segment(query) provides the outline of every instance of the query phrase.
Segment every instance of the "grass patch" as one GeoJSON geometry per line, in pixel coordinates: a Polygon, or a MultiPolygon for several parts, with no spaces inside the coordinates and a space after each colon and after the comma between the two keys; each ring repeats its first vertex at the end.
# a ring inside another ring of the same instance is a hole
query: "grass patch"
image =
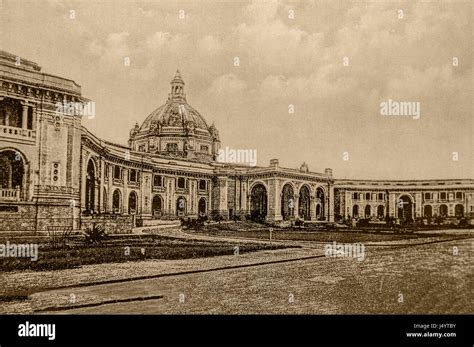
{"type": "Polygon", "coordinates": [[[112,237],[99,245],[86,245],[78,239],[72,239],[65,248],[53,249],[46,239],[39,244],[38,261],[32,261],[26,258],[0,258],[0,271],[31,270],[58,270],[79,267],[83,265],[158,259],[168,260],[179,259],[200,258],[234,254],[234,247],[238,246],[240,254],[259,251],[286,248],[280,245],[222,242],[224,241],[208,241],[190,240],[162,237],[155,235],[138,237],[112,237]]]}
{"type": "MultiPolygon", "coordinates": [[[[402,233],[372,232],[333,231],[321,231],[279,230],[272,231],[272,240],[279,240],[303,241],[326,242],[350,243],[363,242],[370,242],[391,241],[424,238],[432,236],[441,237],[441,235],[402,233]]],[[[205,235],[244,238],[269,240],[269,231],[268,227],[264,230],[243,230],[234,225],[234,230],[229,230],[230,223],[224,231],[213,225],[207,226],[198,233],[205,235]]]]}

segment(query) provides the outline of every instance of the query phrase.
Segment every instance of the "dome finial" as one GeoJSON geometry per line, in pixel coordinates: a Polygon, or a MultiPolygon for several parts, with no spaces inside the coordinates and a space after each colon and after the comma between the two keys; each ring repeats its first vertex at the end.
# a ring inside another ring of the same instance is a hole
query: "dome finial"
{"type": "Polygon", "coordinates": [[[170,83],[171,85],[171,97],[174,98],[184,98],[184,86],[185,84],[181,76],[179,69],[177,69],[174,77],[170,83]]]}

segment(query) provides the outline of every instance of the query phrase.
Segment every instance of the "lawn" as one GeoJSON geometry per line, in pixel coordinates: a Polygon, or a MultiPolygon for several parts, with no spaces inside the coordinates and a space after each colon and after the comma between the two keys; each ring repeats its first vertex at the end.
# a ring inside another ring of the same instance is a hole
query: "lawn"
{"type": "Polygon", "coordinates": [[[287,248],[280,245],[260,244],[241,242],[210,241],[188,240],[163,237],[156,235],[138,236],[131,236],[110,237],[97,246],[85,244],[80,238],[72,238],[68,241],[66,246],[58,249],[53,247],[48,238],[37,239],[33,241],[29,240],[10,240],[10,243],[30,242],[38,242],[38,261],[32,261],[26,258],[0,258],[0,271],[29,270],[55,270],[79,267],[83,265],[146,260],[151,259],[162,259],[166,260],[210,257],[235,254],[237,245],[239,254],[264,250],[287,248]]]}
{"type": "MultiPolygon", "coordinates": [[[[440,235],[431,234],[401,233],[373,231],[350,231],[346,230],[338,231],[327,231],[323,230],[313,231],[306,231],[299,229],[274,229],[272,233],[272,240],[314,241],[315,242],[331,242],[335,241],[341,243],[371,242],[392,241],[431,237],[433,236],[440,237],[440,235]]],[[[244,224],[238,223],[229,223],[220,225],[216,224],[207,225],[196,233],[205,235],[255,239],[269,240],[269,228],[262,225],[259,227],[248,223],[244,224]]]]}

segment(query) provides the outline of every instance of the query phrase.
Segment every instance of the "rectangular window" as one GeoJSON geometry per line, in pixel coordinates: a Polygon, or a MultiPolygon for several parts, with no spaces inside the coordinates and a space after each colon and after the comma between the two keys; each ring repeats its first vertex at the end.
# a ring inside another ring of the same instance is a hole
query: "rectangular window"
{"type": "Polygon", "coordinates": [[[137,173],[135,169],[131,169],[129,174],[129,178],[130,182],[136,182],[137,180],[137,173]]]}
{"type": "Polygon", "coordinates": [[[424,196],[425,200],[431,200],[432,196],[431,197],[431,193],[425,193],[424,196]]]}
{"type": "Polygon", "coordinates": [[[379,193],[378,196],[378,200],[383,200],[383,193],[379,193]]]}
{"type": "Polygon", "coordinates": [[[121,167],[117,165],[115,165],[114,168],[114,174],[113,178],[116,179],[121,179],[121,167]]]}
{"type": "Polygon", "coordinates": [[[458,200],[462,200],[463,198],[463,193],[461,192],[456,192],[456,199],[458,200]]]}
{"type": "Polygon", "coordinates": [[[442,200],[446,200],[447,196],[446,192],[441,192],[440,195],[440,199],[442,200]]]}
{"type": "Polygon", "coordinates": [[[177,181],[177,187],[183,189],[185,188],[186,183],[185,178],[181,177],[179,177],[177,181]]]}
{"type": "Polygon", "coordinates": [[[163,186],[163,180],[161,176],[159,175],[154,175],[154,178],[153,182],[154,186],[159,187],[163,186]]]}
{"type": "Polygon", "coordinates": [[[202,190],[206,190],[206,181],[204,180],[200,180],[199,183],[199,189],[202,190]]]}
{"type": "Polygon", "coordinates": [[[176,143],[167,143],[166,146],[166,150],[169,151],[178,151],[178,144],[176,143]]]}

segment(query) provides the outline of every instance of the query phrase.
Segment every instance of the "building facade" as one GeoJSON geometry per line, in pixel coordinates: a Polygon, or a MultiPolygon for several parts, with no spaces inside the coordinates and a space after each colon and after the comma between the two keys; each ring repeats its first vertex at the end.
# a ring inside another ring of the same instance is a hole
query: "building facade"
{"type": "Polygon", "coordinates": [[[203,216],[229,218],[244,217],[273,222],[298,219],[316,223],[324,223],[351,218],[368,218],[382,221],[388,216],[400,219],[409,219],[440,216],[453,219],[474,218],[474,180],[416,180],[410,181],[336,180],[329,168],[323,173],[310,172],[304,163],[298,170],[281,167],[277,159],[272,159],[268,167],[257,167],[219,162],[217,158],[221,145],[218,131],[214,125],[209,125],[201,114],[188,104],[184,90],[185,84],[178,70],[171,82],[171,89],[166,101],[130,131],[130,138],[126,146],[99,139],[80,123],[84,113],[77,108],[59,107],[63,105],[85,104],[90,101],[81,95],[81,87],[71,80],[43,73],[37,64],[6,52],[0,52],[0,231],[43,231],[65,227],[76,230],[96,220],[115,222],[115,227],[121,223],[134,225],[148,221],[203,216]]]}

